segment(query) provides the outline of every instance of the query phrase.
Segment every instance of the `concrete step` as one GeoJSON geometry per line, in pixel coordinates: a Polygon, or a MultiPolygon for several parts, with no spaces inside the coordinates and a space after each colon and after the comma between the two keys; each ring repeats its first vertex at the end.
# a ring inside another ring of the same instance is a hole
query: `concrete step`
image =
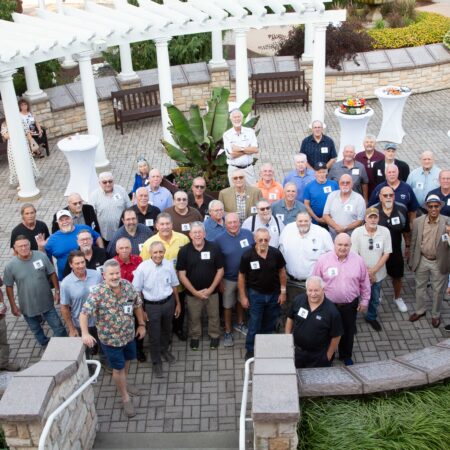
{"type": "Polygon", "coordinates": [[[104,450],[108,449],[115,450],[190,450],[194,449],[201,450],[237,450],[239,447],[239,436],[236,430],[231,432],[205,432],[173,433],[97,433],[93,449],[96,450],[104,450]]]}

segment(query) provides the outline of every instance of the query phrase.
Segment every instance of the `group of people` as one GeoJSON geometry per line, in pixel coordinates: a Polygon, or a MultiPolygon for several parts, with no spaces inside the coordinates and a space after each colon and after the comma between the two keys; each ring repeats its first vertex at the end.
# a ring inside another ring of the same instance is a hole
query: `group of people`
{"type": "MultiPolygon", "coordinates": [[[[147,361],[142,339],[148,334],[150,359],[155,377],[165,377],[163,361],[171,364],[177,361],[170,348],[174,335],[196,352],[202,345],[202,315],[206,312],[210,350],[219,348],[223,321],[223,347],[234,346],[234,331],[245,334],[246,359],[253,357],[255,335],[282,329],[294,335],[296,367],[330,367],[336,353],[345,365],[351,365],[357,313],[362,312],[367,323],[378,333],[382,328],[377,316],[382,282],[387,274],[393,278],[395,304],[402,313],[408,310],[401,293],[405,254],[416,277],[416,305],[409,320],[413,322],[426,315],[427,284],[431,281],[432,297],[431,326],[439,328],[441,304],[448,279],[449,259],[450,171],[436,168],[432,152],[423,152],[419,168],[410,172],[408,165],[396,158],[396,144],[386,144],[384,154],[375,150],[375,137],[366,136],[363,151],[357,154],[353,146],[345,146],[342,160],[337,161],[334,142],[323,134],[322,123],[314,121],[312,134],[302,141],[300,153],[294,156],[295,168],[278,184],[271,164],[261,164],[259,180],[254,174],[253,155],[259,151],[254,130],[242,127],[242,113],[236,109],[230,116],[233,127],[223,135],[229,170],[230,187],[221,190],[217,200],[207,194],[207,181],[201,177],[194,178],[190,192],[171,192],[163,186],[161,173],[140,156],[132,190],[129,194],[108,171],[99,175],[99,188],[90,195],[90,204],[86,204],[78,193],[69,194],[67,205],[55,213],[50,231],[45,223],[37,219],[37,211],[32,204],[21,205],[22,221],[11,232],[11,246],[15,253],[5,268],[3,280],[13,316],[23,316],[38,343],[45,348],[49,339],[41,326],[45,320],[56,336],[81,336],[90,356],[97,351],[110,367],[128,417],[136,415],[130,396],[139,395],[139,390],[126,382],[131,360],[147,361]],[[62,321],[54,305],[60,303],[62,321]]],[[[18,369],[8,358],[3,307],[0,312],[1,368],[18,369]]]]}

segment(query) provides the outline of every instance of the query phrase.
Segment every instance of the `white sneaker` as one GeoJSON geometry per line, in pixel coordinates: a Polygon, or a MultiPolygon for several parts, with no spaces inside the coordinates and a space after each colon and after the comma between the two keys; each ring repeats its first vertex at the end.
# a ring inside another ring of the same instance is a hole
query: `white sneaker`
{"type": "Polygon", "coordinates": [[[401,298],[394,299],[394,301],[396,304],[400,312],[407,312],[408,310],[407,306],[404,302],[402,298],[400,297],[401,298]]]}

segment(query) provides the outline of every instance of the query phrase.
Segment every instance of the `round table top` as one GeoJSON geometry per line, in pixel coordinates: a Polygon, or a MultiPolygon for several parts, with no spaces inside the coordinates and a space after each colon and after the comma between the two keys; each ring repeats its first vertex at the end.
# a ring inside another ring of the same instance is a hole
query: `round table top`
{"type": "Polygon", "coordinates": [[[60,150],[65,152],[78,151],[85,151],[90,150],[95,147],[99,144],[99,138],[94,135],[85,135],[75,134],[77,135],[70,136],[58,141],[57,145],[60,150]]]}
{"type": "Polygon", "coordinates": [[[378,98],[389,99],[404,98],[409,96],[412,92],[411,90],[408,92],[402,92],[399,94],[394,94],[396,95],[390,94],[388,94],[384,91],[390,88],[394,88],[398,89],[400,88],[399,86],[395,86],[389,85],[390,86],[386,86],[378,88],[374,90],[374,93],[378,98]]]}
{"type": "Polygon", "coordinates": [[[341,112],[339,107],[337,107],[334,112],[337,117],[340,118],[344,118],[350,120],[361,120],[361,119],[370,117],[374,114],[374,110],[371,108],[366,107],[366,113],[364,114],[357,114],[359,115],[353,114],[346,114],[341,112]]]}

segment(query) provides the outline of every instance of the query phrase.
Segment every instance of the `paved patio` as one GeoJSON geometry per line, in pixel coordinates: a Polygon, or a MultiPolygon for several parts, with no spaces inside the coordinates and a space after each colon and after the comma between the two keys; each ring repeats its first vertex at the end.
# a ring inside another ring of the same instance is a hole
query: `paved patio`
{"type": "MultiPolygon", "coordinates": [[[[109,374],[102,374],[95,386],[100,427],[103,432],[171,432],[226,431],[237,430],[243,375],[244,338],[236,333],[235,348],[210,351],[207,338],[202,342],[203,346],[198,352],[189,351],[187,344],[174,339],[173,352],[178,360],[164,379],[154,379],[149,363],[132,364],[130,380],[142,389],[142,396],[136,399],[137,416],[129,420],[122,414],[120,401],[109,374]]],[[[408,321],[408,313],[402,314],[392,304],[392,286],[388,281],[383,283],[383,301],[380,308],[380,318],[383,328],[382,333],[375,333],[360,317],[354,355],[356,362],[366,362],[389,358],[433,344],[443,338],[443,327],[434,330],[426,318],[413,324],[408,321]]],[[[412,168],[417,167],[419,154],[427,148],[435,152],[438,166],[448,167],[450,141],[447,135],[450,124],[448,113],[450,90],[414,95],[409,98],[404,115],[404,127],[407,134],[398,152],[400,159],[406,160],[412,168]]],[[[168,173],[173,165],[160,147],[161,128],[158,119],[147,119],[126,125],[124,137],[111,126],[104,128],[106,149],[117,183],[129,189],[134,178],[136,157],[141,154],[146,155],[151,165],[160,168],[163,173],[168,173]]],[[[300,140],[308,133],[309,113],[296,104],[261,107],[260,133],[259,138],[261,153],[259,163],[269,161],[275,165],[277,180],[292,167],[292,155],[298,151],[300,140]]],[[[53,213],[66,204],[63,194],[68,178],[68,169],[65,159],[54,144],[50,157],[37,161],[43,177],[37,182],[43,196],[34,202],[38,210],[38,218],[50,224],[53,213]]],[[[19,215],[20,202],[16,200],[15,189],[8,187],[8,169],[6,157],[0,160],[0,197],[2,214],[0,218],[0,274],[10,257],[9,241],[10,231],[20,220],[19,215]]],[[[9,314],[7,319],[9,340],[11,345],[11,357],[26,366],[38,361],[41,353],[23,320],[14,318],[9,314]]],[[[338,103],[327,103],[326,108],[327,133],[338,142],[339,130],[333,112],[338,103]]],[[[381,123],[381,110],[377,101],[368,101],[375,113],[368,127],[370,133],[377,134],[381,123]]],[[[410,308],[413,304],[414,282],[412,273],[406,273],[403,297],[410,308]]],[[[443,304],[443,320],[450,323],[450,309],[448,303],[443,304]]]]}

